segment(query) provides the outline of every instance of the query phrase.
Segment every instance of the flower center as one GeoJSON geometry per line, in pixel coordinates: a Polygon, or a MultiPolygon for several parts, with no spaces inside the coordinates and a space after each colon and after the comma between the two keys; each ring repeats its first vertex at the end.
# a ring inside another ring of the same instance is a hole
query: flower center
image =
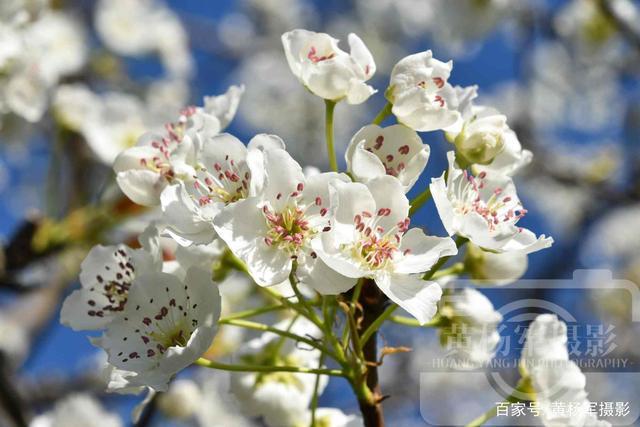
{"type": "Polygon", "coordinates": [[[399,248],[402,236],[407,230],[409,226],[409,217],[398,223],[389,230],[385,230],[379,223],[381,219],[389,216],[392,211],[388,208],[380,208],[376,215],[366,211],[364,211],[360,214],[355,215],[354,220],[355,229],[359,236],[358,237],[355,244],[351,247],[351,255],[358,260],[364,265],[372,269],[384,269],[389,267],[394,257],[399,252],[399,248]]]}
{"type": "Polygon", "coordinates": [[[462,178],[458,180],[457,188],[454,188],[457,199],[454,205],[458,213],[464,215],[471,212],[477,213],[486,221],[490,231],[494,231],[501,223],[512,224],[516,224],[527,212],[522,206],[519,201],[509,196],[502,197],[503,189],[499,188],[494,189],[490,197],[484,201],[479,193],[486,185],[485,177],[487,173],[483,172],[476,177],[470,174],[465,170],[462,178]]]}
{"type": "Polygon", "coordinates": [[[239,165],[227,155],[223,164],[216,162],[213,166],[213,170],[209,171],[205,166],[201,167],[196,178],[194,183],[198,204],[204,206],[212,202],[221,202],[227,204],[246,198],[248,193],[250,174],[244,162],[239,165]]]}
{"type": "Polygon", "coordinates": [[[307,58],[313,62],[314,63],[318,63],[327,60],[331,59],[335,57],[335,53],[330,50],[326,51],[323,55],[318,53],[318,52],[315,46],[311,46],[307,54],[307,58]]]}
{"type": "Polygon", "coordinates": [[[264,240],[268,246],[277,245],[291,254],[295,255],[300,247],[304,245],[309,239],[312,234],[308,221],[305,215],[305,211],[296,205],[289,205],[280,212],[273,212],[265,205],[263,208],[263,213],[267,222],[268,232],[264,240]]]}

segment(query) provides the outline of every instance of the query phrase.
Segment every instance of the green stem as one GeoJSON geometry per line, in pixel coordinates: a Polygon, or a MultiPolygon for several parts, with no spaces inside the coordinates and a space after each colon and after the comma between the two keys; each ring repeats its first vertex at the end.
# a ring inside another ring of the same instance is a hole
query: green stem
{"type": "Polygon", "coordinates": [[[295,366],[274,366],[252,365],[239,365],[229,364],[201,358],[194,363],[197,365],[209,368],[235,372],[284,372],[303,373],[319,375],[339,376],[343,377],[345,376],[344,371],[332,369],[321,369],[307,368],[295,366]]]}
{"type": "Polygon", "coordinates": [[[337,172],[338,168],[337,161],[334,144],[334,113],[336,102],[331,100],[325,100],[326,113],[325,118],[325,135],[330,167],[332,171],[337,172]]]}
{"type": "Polygon", "coordinates": [[[442,318],[437,314],[432,320],[424,324],[420,324],[416,319],[403,316],[392,316],[388,319],[395,323],[407,326],[415,327],[419,327],[426,328],[439,326],[442,320],[442,318]]]}
{"type": "Polygon", "coordinates": [[[224,319],[218,322],[221,324],[234,326],[265,332],[270,332],[283,337],[289,338],[295,341],[304,343],[312,347],[325,352],[334,359],[338,360],[334,353],[316,341],[287,331],[263,324],[255,322],[240,319],[236,320],[224,320],[224,319]]]}
{"type": "MultiPolygon", "coordinates": [[[[311,402],[311,422],[310,427],[316,427],[316,412],[318,405],[319,391],[319,387],[321,375],[317,375],[315,381],[312,399],[311,402]]],[[[325,353],[322,353],[319,358],[318,369],[321,369],[324,362],[325,353]]]]}
{"type": "Polygon", "coordinates": [[[387,102],[374,119],[372,123],[376,125],[380,125],[390,114],[391,116],[392,110],[391,112],[393,105],[389,102],[387,102]]]}
{"type": "Polygon", "coordinates": [[[463,262],[457,262],[449,267],[436,272],[432,275],[431,279],[435,280],[449,275],[457,275],[465,271],[465,267],[463,262]]]}
{"type": "Polygon", "coordinates": [[[236,320],[248,318],[275,311],[286,309],[283,305],[278,304],[276,305],[272,305],[259,308],[242,311],[235,313],[220,319],[219,322],[222,323],[232,320],[236,320]]]}
{"type": "Polygon", "coordinates": [[[411,206],[409,212],[409,216],[411,216],[421,208],[431,197],[431,190],[428,185],[425,190],[412,200],[411,201],[411,206]]]}
{"type": "Polygon", "coordinates": [[[398,308],[397,304],[391,303],[385,310],[381,315],[376,318],[360,337],[360,348],[362,349],[369,339],[379,328],[385,320],[391,316],[394,311],[398,308]]]}
{"type": "MultiPolygon", "coordinates": [[[[513,403],[529,401],[533,399],[533,395],[530,393],[531,387],[531,383],[529,378],[521,378],[513,393],[505,399],[502,403],[513,403]],[[524,393],[525,397],[521,397],[524,393]]],[[[498,404],[469,423],[464,427],[479,427],[497,415],[498,404]]]]}

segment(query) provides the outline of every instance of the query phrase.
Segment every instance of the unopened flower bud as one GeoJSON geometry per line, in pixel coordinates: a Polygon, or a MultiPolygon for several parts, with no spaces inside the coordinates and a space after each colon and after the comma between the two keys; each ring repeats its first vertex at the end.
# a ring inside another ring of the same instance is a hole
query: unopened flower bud
{"type": "Polygon", "coordinates": [[[521,252],[512,252],[496,253],[485,251],[472,244],[468,244],[467,251],[465,257],[465,267],[473,280],[480,281],[490,281],[494,284],[499,285],[505,285],[513,282],[519,279],[526,271],[528,264],[528,260],[527,255],[521,252]]]}

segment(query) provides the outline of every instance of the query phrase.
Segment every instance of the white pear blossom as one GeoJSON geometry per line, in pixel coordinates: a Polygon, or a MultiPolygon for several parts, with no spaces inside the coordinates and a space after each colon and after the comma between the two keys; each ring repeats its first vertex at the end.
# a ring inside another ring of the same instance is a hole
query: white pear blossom
{"type": "Polygon", "coordinates": [[[506,285],[515,282],[523,276],[527,269],[528,265],[528,255],[519,251],[498,253],[483,250],[479,247],[469,242],[466,249],[465,260],[465,269],[473,280],[483,282],[489,282],[497,286],[506,285]]]}
{"type": "Polygon", "coordinates": [[[25,5],[17,6],[15,12],[22,17],[6,22],[0,15],[0,68],[2,72],[0,79],[0,114],[13,113],[32,123],[39,121],[47,109],[49,91],[58,84],[61,78],[78,71],[84,66],[87,56],[84,30],[72,16],[65,13],[46,10],[32,16],[27,13],[25,5]]]}
{"type": "Polygon", "coordinates": [[[452,68],[452,61],[445,63],[433,58],[432,52],[428,50],[420,53],[409,55],[398,62],[394,67],[391,74],[389,87],[386,93],[387,99],[393,104],[392,111],[400,122],[417,131],[431,131],[441,129],[449,131],[457,131],[461,125],[461,115],[458,109],[458,99],[455,91],[448,81],[452,68]]]}
{"type": "Polygon", "coordinates": [[[430,147],[424,144],[417,133],[404,125],[393,125],[385,128],[375,125],[367,125],[358,131],[352,139],[345,154],[348,170],[354,178],[360,181],[366,181],[373,178],[385,175],[395,176],[403,185],[406,193],[409,191],[418,179],[429,159],[430,147]]]}
{"type": "Polygon", "coordinates": [[[210,272],[196,267],[191,267],[182,281],[173,275],[159,272],[148,273],[136,277],[130,290],[126,306],[109,324],[100,344],[107,351],[109,363],[120,369],[136,373],[127,378],[130,385],[146,386],[156,391],[166,391],[170,380],[176,373],[194,363],[211,345],[217,329],[217,321],[220,315],[220,292],[210,279],[210,272]]]}
{"type": "Polygon", "coordinates": [[[283,34],[282,39],[287,60],[292,73],[299,79],[301,83],[317,96],[329,100],[338,101],[344,99],[351,104],[359,104],[367,100],[375,91],[372,87],[364,83],[372,77],[376,70],[376,66],[372,55],[359,37],[351,32],[348,37],[351,52],[347,53],[338,47],[338,40],[325,33],[318,33],[301,29],[297,29],[283,34]]]}
{"type": "Polygon", "coordinates": [[[60,400],[50,412],[37,416],[30,422],[29,427],[84,427],[88,426],[97,427],[121,427],[124,425],[120,419],[116,414],[106,411],[96,399],[87,394],[73,394],[60,400]]]}
{"type": "Polygon", "coordinates": [[[526,254],[550,247],[554,240],[543,235],[537,238],[534,233],[516,225],[520,218],[526,214],[516,193],[515,185],[510,177],[493,173],[483,172],[476,177],[461,169],[455,164],[455,152],[449,152],[447,156],[449,161],[448,173],[445,180],[445,174],[438,178],[433,178],[430,186],[432,195],[440,217],[449,235],[457,234],[467,238],[476,245],[484,249],[496,252],[508,252],[515,251],[526,254]]]}
{"type": "Polygon", "coordinates": [[[567,347],[567,325],[552,314],[541,314],[529,326],[525,345],[522,351],[520,365],[524,376],[530,379],[535,393],[535,399],[539,403],[542,421],[545,426],[558,426],[581,427],[585,426],[602,427],[610,426],[610,423],[599,420],[589,409],[589,401],[585,390],[586,379],[577,364],[569,359],[567,347]],[[560,402],[567,406],[571,405],[576,409],[575,413],[561,413],[553,409],[560,402]]]}
{"type": "Polygon", "coordinates": [[[28,49],[39,57],[36,58],[38,71],[46,81],[55,84],[62,77],[79,71],[87,61],[88,49],[85,41],[86,36],[78,18],[74,16],[60,12],[47,11],[41,15],[26,31],[24,36],[28,49]]]}
{"type": "Polygon", "coordinates": [[[141,135],[148,129],[157,132],[163,131],[165,120],[170,120],[179,113],[187,97],[187,91],[184,83],[179,81],[163,80],[154,82],[149,88],[145,100],[128,93],[113,91],[97,94],[83,84],[72,84],[59,86],[54,97],[53,106],[55,117],[61,125],[82,135],[97,159],[110,166],[121,152],[133,146],[141,135]]]}
{"type": "Polygon", "coordinates": [[[455,145],[458,157],[470,164],[490,164],[503,149],[505,145],[505,133],[510,132],[506,117],[493,108],[480,105],[474,105],[473,101],[477,96],[477,85],[468,87],[454,87],[459,103],[459,109],[463,121],[462,128],[458,131],[447,132],[447,139],[455,145]]]}
{"type": "Polygon", "coordinates": [[[130,289],[136,277],[151,272],[159,272],[162,267],[162,255],[159,243],[158,230],[153,226],[149,226],[139,238],[142,249],[133,249],[122,244],[115,246],[106,246],[98,245],[93,247],[82,263],[80,274],[81,289],[75,291],[65,299],[61,312],[60,322],[76,330],[103,329],[116,315],[124,310],[127,303],[130,289]]]}
{"type": "Polygon", "coordinates": [[[160,195],[167,185],[181,181],[192,182],[196,173],[195,169],[198,152],[205,146],[207,141],[222,130],[221,123],[227,123],[233,116],[242,91],[242,87],[231,89],[223,96],[207,99],[205,107],[188,107],[182,111],[182,114],[177,122],[165,125],[165,135],[150,133],[142,135],[135,146],[121,153],[116,159],[113,166],[117,176],[117,181],[121,189],[132,201],[145,206],[154,206],[160,204],[160,195]]]}
{"type": "Polygon", "coordinates": [[[419,228],[409,228],[409,204],[401,184],[396,178],[386,175],[369,181],[368,185],[335,181],[330,184],[330,223],[328,231],[322,233],[320,238],[313,241],[314,250],[328,266],[347,277],[375,279],[376,284],[390,299],[423,323],[432,318],[435,313],[442,291],[437,283],[423,280],[415,274],[427,272],[442,256],[456,255],[457,249],[453,239],[428,236],[419,228]]]}
{"type": "Polygon", "coordinates": [[[318,258],[312,248],[312,242],[328,225],[329,197],[329,183],[333,181],[348,181],[348,176],[331,172],[305,177],[299,164],[283,149],[273,149],[264,152],[264,188],[259,194],[229,205],[213,220],[217,232],[235,254],[246,263],[251,275],[259,285],[267,286],[279,284],[288,278],[295,259],[298,264],[300,280],[323,294],[336,294],[348,290],[356,282],[331,270],[318,258]]]}
{"type": "Polygon", "coordinates": [[[229,134],[221,134],[208,139],[197,155],[197,164],[195,174],[191,183],[180,182],[166,188],[161,195],[161,204],[165,219],[169,225],[166,230],[179,244],[186,246],[193,243],[204,244],[211,242],[216,236],[213,220],[225,206],[254,195],[263,185],[262,152],[274,149],[284,150],[284,142],[277,136],[264,134],[256,135],[246,147],[240,140],[229,134]]]}
{"type": "Polygon", "coordinates": [[[100,0],[95,10],[95,23],[97,32],[105,45],[117,53],[128,56],[139,56],[152,53],[158,54],[164,66],[171,75],[180,78],[188,77],[191,73],[193,68],[193,60],[190,53],[188,36],[177,15],[161,1],[153,0],[100,0]]]}
{"type": "Polygon", "coordinates": [[[440,315],[446,319],[446,325],[440,329],[440,338],[443,345],[451,348],[452,355],[464,365],[474,367],[488,363],[495,353],[500,337],[496,327],[502,320],[502,315],[495,310],[490,300],[480,292],[471,288],[448,290],[443,298],[443,305],[440,310],[440,315]]]}
{"type": "MultiPolygon", "coordinates": [[[[272,373],[232,373],[231,378],[230,391],[239,401],[241,409],[246,416],[263,416],[267,425],[274,427],[293,426],[299,421],[305,419],[314,391],[317,375],[283,372],[272,373]]],[[[317,368],[319,364],[320,351],[287,339],[281,342],[281,337],[273,333],[266,333],[261,336],[245,343],[239,350],[237,358],[244,363],[253,365],[276,366],[280,365],[317,368]]],[[[320,339],[322,334],[315,325],[303,318],[284,319],[275,325],[276,329],[287,330],[298,335],[320,339]]],[[[327,376],[320,376],[318,393],[322,393],[328,381],[327,376]]]]}
{"type": "Polygon", "coordinates": [[[33,123],[40,120],[46,109],[48,99],[47,92],[49,86],[46,80],[33,69],[26,69],[10,77],[3,89],[3,96],[5,105],[4,112],[12,112],[33,123]]]}

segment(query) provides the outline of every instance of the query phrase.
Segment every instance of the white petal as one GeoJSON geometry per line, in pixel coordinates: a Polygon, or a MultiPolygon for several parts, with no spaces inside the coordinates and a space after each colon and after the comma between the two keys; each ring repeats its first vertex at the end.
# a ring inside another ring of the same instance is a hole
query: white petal
{"type": "Polygon", "coordinates": [[[349,170],[357,180],[365,182],[376,177],[382,176],[386,174],[385,167],[379,158],[373,153],[365,149],[366,140],[362,140],[354,144],[352,139],[352,143],[347,151],[347,164],[349,170]]]}
{"type": "Polygon", "coordinates": [[[442,291],[438,283],[425,281],[417,277],[408,275],[380,273],[375,278],[376,283],[385,295],[413,316],[422,324],[426,323],[433,318],[437,311],[437,304],[442,295],[442,291]]]}
{"type": "Polygon", "coordinates": [[[348,34],[348,40],[350,47],[350,55],[360,67],[364,76],[364,80],[367,80],[372,77],[376,70],[376,65],[373,56],[360,37],[353,33],[348,34]]]}
{"type": "Polygon", "coordinates": [[[443,237],[427,236],[420,228],[413,228],[403,235],[400,248],[400,252],[405,254],[401,258],[394,263],[394,270],[398,273],[409,274],[426,272],[442,257],[456,255],[458,251],[455,242],[449,237],[441,238],[443,237]]]}
{"type": "Polygon", "coordinates": [[[330,268],[319,258],[314,259],[309,256],[305,256],[301,263],[298,268],[299,277],[300,281],[314,289],[322,295],[336,295],[345,292],[350,289],[355,285],[356,281],[352,278],[347,277],[330,268]]]}
{"type": "MultiPolygon", "coordinates": [[[[388,231],[395,227],[398,223],[405,220],[408,216],[410,206],[409,201],[405,195],[404,188],[398,179],[388,175],[372,179],[366,183],[376,203],[376,209],[386,208],[391,210],[390,214],[383,217],[379,217],[377,224],[388,231]]],[[[373,212],[374,216],[378,212],[373,212]]]]}
{"type": "Polygon", "coordinates": [[[230,205],[223,209],[214,221],[214,226],[219,236],[224,240],[235,255],[245,262],[251,275],[260,286],[268,286],[277,284],[287,279],[290,272],[292,263],[289,255],[276,247],[267,245],[265,239],[268,231],[265,218],[259,205],[261,199],[249,198],[230,205]]]}

